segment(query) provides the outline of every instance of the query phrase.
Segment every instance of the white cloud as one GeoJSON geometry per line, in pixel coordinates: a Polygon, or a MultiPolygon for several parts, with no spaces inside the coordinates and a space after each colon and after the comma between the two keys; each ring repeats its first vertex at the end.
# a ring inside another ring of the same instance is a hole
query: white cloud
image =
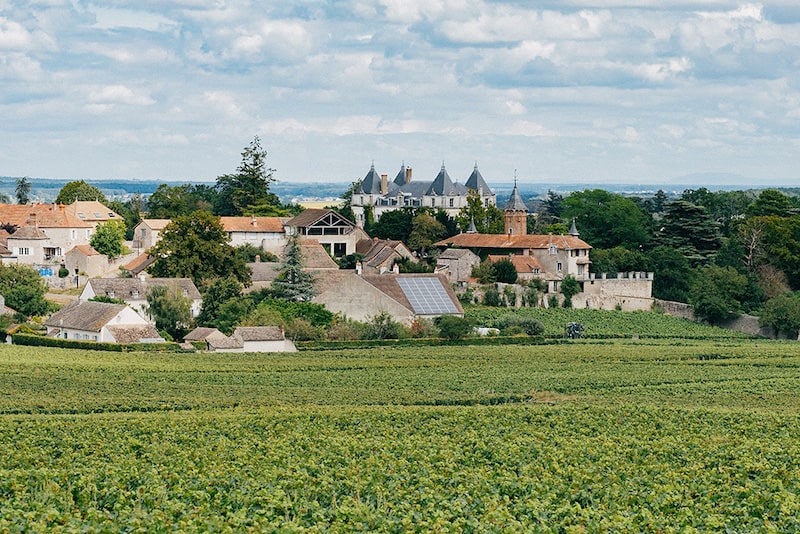
{"type": "Polygon", "coordinates": [[[138,106],[147,106],[156,103],[144,90],[134,90],[124,85],[107,85],[93,88],[89,91],[87,97],[90,104],[101,106],[119,104],[138,106]]]}
{"type": "Polygon", "coordinates": [[[32,41],[30,34],[21,24],[3,17],[0,20],[0,49],[13,50],[23,50],[29,47],[32,41]]]}

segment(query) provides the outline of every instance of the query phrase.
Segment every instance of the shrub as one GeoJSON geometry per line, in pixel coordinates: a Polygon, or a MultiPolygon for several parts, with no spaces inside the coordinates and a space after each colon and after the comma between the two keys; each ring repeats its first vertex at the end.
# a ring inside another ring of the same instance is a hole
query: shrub
{"type": "Polygon", "coordinates": [[[440,336],[447,339],[452,340],[464,338],[470,334],[472,330],[470,323],[467,319],[452,315],[444,315],[436,318],[435,322],[439,329],[440,336]]]}
{"type": "Polygon", "coordinates": [[[500,293],[493,287],[486,289],[484,293],[483,304],[487,306],[491,306],[496,307],[502,306],[502,301],[500,297],[500,293]]]}

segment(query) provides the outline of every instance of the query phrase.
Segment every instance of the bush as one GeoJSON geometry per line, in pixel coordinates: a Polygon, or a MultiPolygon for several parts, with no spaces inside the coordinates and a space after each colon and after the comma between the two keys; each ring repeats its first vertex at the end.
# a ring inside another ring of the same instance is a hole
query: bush
{"type": "Polygon", "coordinates": [[[468,320],[454,315],[444,315],[436,318],[435,323],[439,329],[440,337],[451,340],[460,339],[468,336],[472,331],[472,326],[468,320]]]}
{"type": "Polygon", "coordinates": [[[500,307],[503,303],[500,294],[494,287],[486,289],[484,293],[483,304],[487,306],[500,307]]]}
{"type": "Polygon", "coordinates": [[[320,340],[325,338],[325,332],[323,328],[314,326],[308,320],[301,318],[294,318],[287,322],[285,329],[285,336],[294,341],[301,341],[320,340]]]}
{"type": "Polygon", "coordinates": [[[364,339],[367,335],[367,324],[349,319],[340,319],[335,322],[327,332],[327,339],[332,340],[343,340],[359,340],[364,339]]]}
{"type": "MultiPolygon", "coordinates": [[[[516,326],[520,331],[532,336],[542,335],[545,330],[544,324],[540,321],[534,318],[508,313],[495,320],[493,326],[499,329],[505,333],[509,329],[516,326]]],[[[505,334],[509,336],[514,334],[505,334]]]]}
{"type": "Polygon", "coordinates": [[[370,318],[367,324],[366,334],[367,339],[399,339],[402,337],[407,337],[407,332],[404,331],[405,327],[401,324],[393,320],[388,313],[384,312],[370,318]]]}
{"type": "Polygon", "coordinates": [[[60,267],[58,271],[58,275],[60,278],[64,278],[68,276],[69,276],[70,272],[66,267],[60,267]]]}

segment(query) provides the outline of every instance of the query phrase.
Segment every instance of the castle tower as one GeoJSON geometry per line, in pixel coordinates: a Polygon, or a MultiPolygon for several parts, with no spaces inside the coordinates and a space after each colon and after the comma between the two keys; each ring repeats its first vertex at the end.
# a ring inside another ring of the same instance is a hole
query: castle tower
{"type": "Polygon", "coordinates": [[[510,197],[504,208],[505,233],[508,235],[527,235],[527,220],[528,210],[518,191],[516,177],[515,178],[514,187],[510,197]]]}

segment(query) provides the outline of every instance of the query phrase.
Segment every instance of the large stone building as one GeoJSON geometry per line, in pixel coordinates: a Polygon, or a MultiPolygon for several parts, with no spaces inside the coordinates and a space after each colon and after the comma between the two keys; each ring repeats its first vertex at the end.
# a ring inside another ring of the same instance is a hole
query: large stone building
{"type": "Polygon", "coordinates": [[[412,180],[412,168],[403,165],[393,181],[388,181],[388,174],[378,174],[373,164],[367,174],[355,190],[351,198],[351,206],[358,226],[363,227],[365,222],[365,208],[371,208],[374,219],[378,221],[383,213],[403,208],[414,208],[427,207],[435,209],[442,209],[451,217],[455,217],[467,204],[467,196],[470,190],[476,191],[486,206],[496,206],[496,196],[486,183],[476,164],[472,172],[463,185],[452,181],[443,163],[440,171],[432,181],[412,180]]]}

